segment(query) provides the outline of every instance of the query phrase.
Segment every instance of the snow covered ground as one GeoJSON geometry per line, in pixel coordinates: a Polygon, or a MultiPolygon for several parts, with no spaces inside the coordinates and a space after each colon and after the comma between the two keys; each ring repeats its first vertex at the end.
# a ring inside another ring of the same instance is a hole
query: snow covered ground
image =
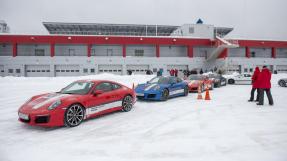
{"type": "Polygon", "coordinates": [[[254,103],[248,102],[251,85],[230,85],[211,91],[212,101],[196,100],[197,94],[192,93],[187,97],[179,97],[163,102],[137,102],[133,110],[127,113],[118,112],[83,122],[80,126],[73,128],[53,128],[31,127],[17,121],[17,109],[31,96],[45,92],[57,91],[73,81],[79,79],[106,79],[118,81],[131,87],[133,82],[145,82],[152,77],[143,75],[121,76],[104,74],[95,76],[75,77],[39,78],[7,77],[0,78],[0,161],[45,161],[49,160],[58,161],[90,160],[107,161],[137,160],[174,161],[188,160],[207,161],[287,161],[287,108],[286,103],[287,89],[277,86],[278,79],[287,76],[283,74],[273,75],[272,86],[272,92],[275,105],[270,107],[265,96],[265,106],[259,107],[254,103]]]}

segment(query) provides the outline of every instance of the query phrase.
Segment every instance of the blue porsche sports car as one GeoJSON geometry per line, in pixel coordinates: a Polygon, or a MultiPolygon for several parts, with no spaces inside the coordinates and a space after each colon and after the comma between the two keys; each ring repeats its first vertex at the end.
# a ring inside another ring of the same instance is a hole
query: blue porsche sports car
{"type": "Polygon", "coordinates": [[[188,84],[181,79],[173,76],[159,76],[152,79],[146,83],[144,84],[139,84],[135,89],[136,94],[138,99],[153,100],[166,100],[169,98],[179,96],[187,96],[188,94],[188,84]]]}

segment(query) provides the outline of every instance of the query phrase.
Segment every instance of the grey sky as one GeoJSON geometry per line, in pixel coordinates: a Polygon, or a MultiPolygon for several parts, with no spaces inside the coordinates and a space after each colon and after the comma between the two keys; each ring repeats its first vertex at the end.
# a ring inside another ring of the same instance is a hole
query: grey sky
{"type": "Polygon", "coordinates": [[[0,0],[0,18],[6,21],[10,27],[12,32],[19,33],[41,33],[46,34],[47,32],[41,23],[44,21],[70,22],[112,23],[143,24],[181,25],[187,23],[195,23],[199,17],[207,24],[211,24],[218,26],[234,27],[234,31],[228,36],[235,38],[268,39],[274,39],[287,40],[287,0],[76,0],[0,0]]]}

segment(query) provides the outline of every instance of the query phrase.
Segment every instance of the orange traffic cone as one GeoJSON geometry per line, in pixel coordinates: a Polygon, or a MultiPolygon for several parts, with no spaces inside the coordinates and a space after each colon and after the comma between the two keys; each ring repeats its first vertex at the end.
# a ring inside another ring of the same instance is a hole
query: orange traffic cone
{"type": "Polygon", "coordinates": [[[206,89],[205,100],[211,100],[209,92],[209,88],[208,85],[206,89]]]}
{"type": "Polygon", "coordinates": [[[201,84],[199,84],[198,90],[198,94],[197,99],[203,99],[201,91],[201,84]]]}

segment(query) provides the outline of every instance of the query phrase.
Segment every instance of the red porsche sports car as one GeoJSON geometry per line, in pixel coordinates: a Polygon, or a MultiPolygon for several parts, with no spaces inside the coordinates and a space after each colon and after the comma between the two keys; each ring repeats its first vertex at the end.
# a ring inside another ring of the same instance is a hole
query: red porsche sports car
{"type": "Polygon", "coordinates": [[[102,80],[79,80],[81,81],[76,81],[61,90],[60,92],[43,94],[34,96],[21,106],[18,112],[19,120],[30,125],[36,125],[52,127],[55,126],[64,126],[73,127],[79,125],[83,120],[104,114],[120,110],[127,112],[131,110],[136,100],[136,96],[134,90],[127,87],[121,84],[115,82],[102,80]]]}
{"type": "Polygon", "coordinates": [[[206,76],[202,75],[190,75],[187,80],[185,80],[188,84],[189,92],[198,92],[198,89],[201,84],[201,92],[203,92],[206,88],[207,86],[211,91],[214,87],[214,85],[213,81],[206,76]]]}

